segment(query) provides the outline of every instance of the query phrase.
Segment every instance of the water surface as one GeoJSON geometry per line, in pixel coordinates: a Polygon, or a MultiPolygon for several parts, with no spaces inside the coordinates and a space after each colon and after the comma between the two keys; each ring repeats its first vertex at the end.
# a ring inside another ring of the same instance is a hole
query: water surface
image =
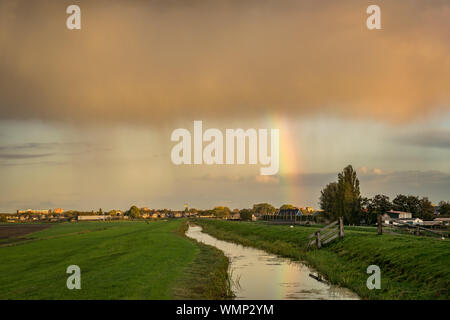
{"type": "Polygon", "coordinates": [[[268,253],[262,250],[257,249],[219,240],[203,232],[200,226],[190,226],[186,233],[187,236],[205,244],[211,245],[223,251],[226,256],[230,258],[230,272],[232,277],[233,283],[232,289],[237,299],[252,299],[256,300],[283,299],[360,299],[357,295],[350,290],[318,281],[308,275],[315,272],[302,263],[268,253]]]}

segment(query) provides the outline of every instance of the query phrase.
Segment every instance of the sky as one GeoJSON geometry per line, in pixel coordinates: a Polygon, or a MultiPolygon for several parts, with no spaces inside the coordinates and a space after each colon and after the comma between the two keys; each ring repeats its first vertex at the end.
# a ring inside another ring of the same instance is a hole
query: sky
{"type": "Polygon", "coordinates": [[[56,208],[90,210],[126,209],[133,205],[161,208],[182,209],[185,203],[192,207],[203,208],[224,205],[234,208],[251,207],[253,203],[270,202],[277,206],[286,203],[317,208],[320,191],[327,183],[336,180],[337,173],[350,163],[357,170],[363,195],[387,194],[392,197],[399,193],[427,196],[434,202],[450,199],[450,6],[449,1],[380,1],[382,30],[366,29],[367,1],[224,1],[119,1],[39,1],[0,0],[0,195],[0,211],[12,212],[20,208],[56,208]],[[193,131],[193,120],[202,120],[205,128],[276,128],[280,130],[280,170],[276,176],[259,176],[259,165],[174,165],[170,158],[172,146],[171,132],[179,127],[193,131]],[[82,30],[67,30],[65,23],[67,6],[75,3],[81,7],[82,30]]]}

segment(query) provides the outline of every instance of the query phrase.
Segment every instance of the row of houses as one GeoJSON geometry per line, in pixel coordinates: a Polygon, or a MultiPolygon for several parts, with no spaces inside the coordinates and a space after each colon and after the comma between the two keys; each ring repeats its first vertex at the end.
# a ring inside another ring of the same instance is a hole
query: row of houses
{"type": "Polygon", "coordinates": [[[20,215],[6,215],[7,222],[21,222],[42,221],[49,221],[51,222],[66,221],[70,220],[70,218],[62,216],[63,215],[43,214],[22,214],[20,215]]]}
{"type": "MultiPolygon", "coordinates": [[[[123,211],[119,210],[112,210],[106,215],[101,214],[95,215],[93,211],[92,214],[88,214],[84,213],[80,214],[75,211],[69,211],[63,216],[63,209],[41,209],[37,210],[33,209],[29,209],[25,210],[17,210],[17,215],[6,215],[7,222],[16,222],[49,221],[53,222],[64,221],[95,221],[118,220],[125,220],[130,218],[125,215],[123,211]]],[[[190,217],[197,216],[197,214],[183,211],[171,211],[167,212],[150,210],[146,208],[142,208],[140,218],[147,219],[154,219],[177,218],[190,217]]]]}
{"type": "Polygon", "coordinates": [[[17,211],[17,215],[27,214],[30,215],[44,215],[57,214],[59,215],[64,213],[64,210],[61,208],[57,208],[53,209],[27,209],[23,210],[19,209],[17,211]]]}

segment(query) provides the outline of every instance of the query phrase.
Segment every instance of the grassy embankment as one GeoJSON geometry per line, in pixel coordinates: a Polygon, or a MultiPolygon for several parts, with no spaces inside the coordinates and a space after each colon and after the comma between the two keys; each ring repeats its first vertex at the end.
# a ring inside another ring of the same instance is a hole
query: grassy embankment
{"type": "Polygon", "coordinates": [[[179,298],[206,299],[214,299],[227,298],[230,292],[227,275],[228,260],[219,250],[196,242],[182,235],[185,221],[135,222],[87,222],[58,224],[48,229],[23,236],[23,242],[13,238],[10,244],[2,242],[0,246],[0,299],[175,299],[179,298]],[[66,268],[73,264],[81,268],[81,290],[69,290],[66,286],[67,277],[66,268]]]}
{"type": "Polygon", "coordinates": [[[375,228],[356,228],[346,227],[344,240],[331,243],[319,250],[305,250],[308,235],[320,228],[316,227],[295,226],[293,229],[288,226],[270,225],[263,223],[232,222],[201,219],[195,222],[202,226],[204,231],[220,239],[234,242],[249,246],[260,248],[272,253],[304,261],[328,278],[331,283],[337,284],[351,289],[365,299],[449,299],[450,277],[450,244],[448,239],[444,240],[406,235],[388,235],[378,236],[375,228]],[[369,290],[365,284],[369,276],[366,272],[368,266],[374,264],[381,268],[381,290],[369,290]]]}

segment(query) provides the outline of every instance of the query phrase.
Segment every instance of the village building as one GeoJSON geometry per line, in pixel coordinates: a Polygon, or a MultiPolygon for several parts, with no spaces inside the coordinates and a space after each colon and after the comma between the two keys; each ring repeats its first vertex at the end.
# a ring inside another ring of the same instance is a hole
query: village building
{"type": "Polygon", "coordinates": [[[413,218],[415,219],[404,219],[403,221],[410,224],[415,225],[423,225],[424,221],[422,219],[418,218],[413,218]]]}
{"type": "Polygon", "coordinates": [[[20,210],[21,209],[17,210],[17,214],[50,214],[51,212],[51,210],[49,209],[32,209],[20,210]]]}
{"type": "Polygon", "coordinates": [[[174,217],[176,218],[180,218],[183,217],[183,213],[179,211],[177,211],[174,213],[174,217]]]}
{"type": "Polygon", "coordinates": [[[293,218],[298,217],[302,216],[302,213],[300,209],[298,208],[289,208],[287,209],[282,209],[277,212],[276,215],[277,216],[282,219],[295,219],[293,218]]]}
{"type": "Polygon", "coordinates": [[[304,213],[309,214],[315,213],[313,212],[315,211],[313,207],[307,206],[303,208],[300,210],[304,213]]]}
{"type": "Polygon", "coordinates": [[[412,213],[399,211],[395,211],[391,210],[382,216],[382,220],[384,224],[401,225],[401,224],[420,225],[424,225],[424,221],[422,219],[418,218],[412,218],[412,213]]]}
{"type": "Polygon", "coordinates": [[[412,219],[412,213],[399,211],[389,210],[391,211],[386,212],[386,213],[390,218],[395,219],[412,219]]]}
{"type": "Polygon", "coordinates": [[[240,213],[238,212],[233,211],[228,218],[228,220],[240,220],[240,213]]]}

